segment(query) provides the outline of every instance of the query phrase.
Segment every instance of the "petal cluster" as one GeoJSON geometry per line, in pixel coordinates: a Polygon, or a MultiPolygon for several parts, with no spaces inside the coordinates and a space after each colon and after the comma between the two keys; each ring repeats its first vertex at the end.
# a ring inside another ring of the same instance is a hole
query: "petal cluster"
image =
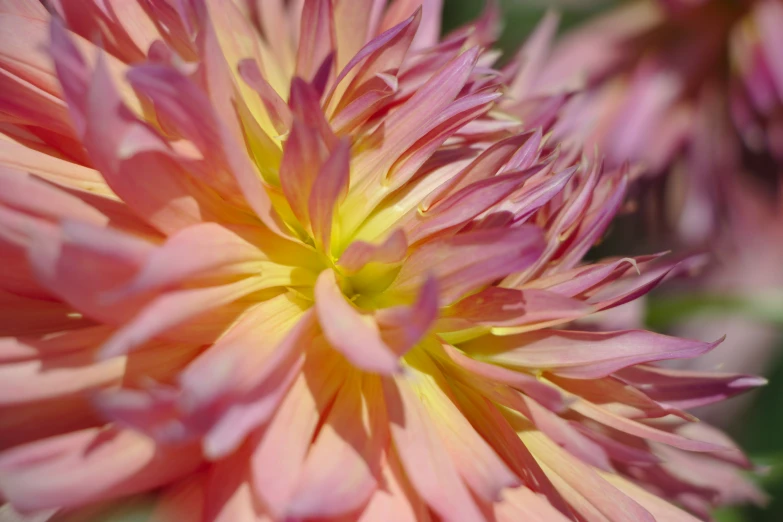
{"type": "Polygon", "coordinates": [[[154,517],[179,521],[298,520],[691,520],[717,505],[761,497],[736,474],[751,464],[725,435],[695,421],[684,409],[721,400],[764,381],[746,375],[704,374],[661,369],[656,361],[697,357],[717,345],[640,331],[592,331],[586,317],[632,301],[660,283],[671,267],[651,264],[658,256],[583,262],[622,204],[628,181],[627,168],[605,169],[599,157],[580,157],[580,145],[544,134],[556,122],[565,97],[523,95],[540,59],[542,29],[522,51],[528,63],[495,69],[493,12],[440,40],[439,2],[324,0],[244,2],[146,0],[142,2],[59,0],[52,16],[37,3],[12,0],[1,4],[0,250],[6,267],[0,275],[0,493],[16,512],[67,515],[144,492],[157,492],[154,517]]]}
{"type": "MultiPolygon", "coordinates": [[[[554,42],[556,16],[542,24],[537,39],[539,51],[538,74],[524,76],[525,80],[511,85],[510,98],[523,100],[526,95],[562,97],[565,109],[552,127],[557,139],[581,141],[589,151],[598,146],[613,166],[632,160],[647,178],[658,177],[652,187],[666,185],[666,213],[659,220],[668,219],[685,242],[709,245],[726,220],[739,221],[737,208],[743,204],[737,192],[765,191],[774,195],[758,195],[759,205],[779,205],[780,166],[783,156],[780,113],[783,106],[783,63],[779,28],[783,22],[783,4],[777,0],[755,0],[727,4],[719,1],[641,0],[618,7],[589,21],[554,42]]],[[[506,104],[508,112],[519,115],[524,102],[506,104]]],[[[725,234],[741,242],[741,235],[725,234]]]]}

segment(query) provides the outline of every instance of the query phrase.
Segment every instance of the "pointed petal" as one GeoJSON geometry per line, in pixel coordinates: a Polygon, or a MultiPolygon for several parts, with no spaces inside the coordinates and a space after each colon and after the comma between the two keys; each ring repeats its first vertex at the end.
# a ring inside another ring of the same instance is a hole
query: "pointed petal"
{"type": "MultiPolygon", "coordinates": [[[[173,68],[153,64],[134,67],[128,74],[128,79],[136,90],[155,100],[159,111],[164,111],[169,123],[174,124],[181,135],[192,141],[206,158],[211,158],[218,168],[211,170],[211,178],[204,180],[214,186],[233,203],[240,205],[247,203],[268,228],[283,237],[287,237],[257,171],[246,152],[236,140],[223,122],[219,120],[209,101],[194,83],[173,68]]],[[[224,202],[221,207],[226,207],[224,202]]]]}
{"type": "Polygon", "coordinates": [[[435,207],[422,214],[408,234],[412,244],[431,236],[447,232],[455,229],[478,216],[516,191],[528,179],[529,175],[523,171],[494,176],[476,182],[455,193],[451,196],[443,200],[435,207]]]}
{"type": "Polygon", "coordinates": [[[490,345],[482,345],[477,342],[470,342],[462,348],[469,353],[485,354],[488,360],[505,365],[549,371],[565,377],[576,379],[593,379],[603,377],[623,368],[646,362],[695,357],[714,348],[719,343],[707,343],[676,338],[639,330],[612,332],[585,332],[547,330],[499,338],[490,345]]]}
{"type": "Polygon", "coordinates": [[[415,303],[410,306],[403,306],[381,309],[376,314],[376,319],[384,342],[400,356],[404,354],[422,340],[427,333],[433,326],[438,315],[438,297],[437,282],[432,278],[428,278],[421,289],[415,303]]]}
{"type": "Polygon", "coordinates": [[[328,0],[305,0],[301,17],[300,38],[297,51],[295,75],[309,82],[313,80],[316,73],[335,47],[333,40],[333,30],[332,23],[333,19],[332,2],[328,0]]]}
{"type": "Polygon", "coordinates": [[[721,373],[710,373],[671,369],[644,365],[640,365],[623,369],[616,373],[617,377],[641,390],[652,399],[680,409],[688,409],[721,401],[743,392],[767,384],[766,378],[748,375],[721,373]]]}
{"type": "Polygon", "coordinates": [[[470,232],[428,243],[413,252],[404,264],[390,291],[402,294],[411,294],[429,274],[433,274],[437,279],[441,293],[441,305],[447,305],[464,295],[511,273],[523,270],[536,261],[543,249],[543,239],[539,229],[532,227],[522,227],[514,229],[497,229],[470,232]]]}
{"type": "Polygon", "coordinates": [[[109,324],[116,324],[137,311],[141,302],[132,299],[116,303],[106,303],[104,298],[107,292],[115,290],[128,282],[143,264],[154,247],[145,241],[113,230],[96,227],[76,222],[65,221],[62,225],[60,233],[51,236],[38,231],[28,251],[30,263],[42,285],[81,312],[109,324]]]}
{"type": "Polygon", "coordinates": [[[435,427],[430,415],[415,392],[406,382],[384,379],[383,388],[391,426],[391,435],[403,466],[414,488],[436,513],[446,519],[470,521],[484,521],[483,517],[462,480],[435,427]]]}
{"type": "Polygon", "coordinates": [[[386,119],[382,128],[354,146],[357,151],[352,166],[352,177],[360,185],[365,178],[380,180],[385,178],[395,161],[421,137],[431,129],[438,115],[455,99],[471,72],[477,58],[477,49],[474,48],[463,53],[432,77],[428,83],[395,112],[386,119]],[[383,140],[383,147],[372,146],[383,140]]]}
{"type": "Polygon", "coordinates": [[[257,63],[250,59],[240,61],[238,71],[243,80],[252,88],[257,92],[262,101],[276,131],[281,135],[286,133],[290,130],[293,118],[290,110],[285,102],[264,77],[258,67],[257,63]]]}
{"type": "Polygon", "coordinates": [[[521,486],[517,488],[505,490],[502,501],[494,505],[494,512],[497,522],[512,522],[522,520],[533,522],[565,522],[570,519],[553,507],[545,497],[536,494],[525,486],[521,486]]]}
{"type": "Polygon", "coordinates": [[[400,229],[395,229],[391,233],[381,244],[372,244],[361,241],[354,241],[350,244],[339,258],[338,263],[343,270],[348,274],[356,273],[369,263],[373,262],[378,263],[389,264],[398,263],[404,260],[408,249],[408,243],[404,232],[400,229]]]}
{"type": "Polygon", "coordinates": [[[526,325],[556,320],[567,321],[583,317],[593,310],[581,301],[546,291],[531,289],[520,290],[497,287],[490,287],[460,300],[445,311],[441,324],[455,329],[472,327],[478,325],[497,327],[510,327],[526,325]]]}
{"type": "Polygon", "coordinates": [[[394,373],[400,369],[398,357],[383,341],[377,324],[371,316],[361,314],[343,295],[333,271],[325,270],[319,275],[315,288],[315,307],[324,335],[331,345],[359,368],[372,372],[385,373],[394,373]]]}
{"type": "Polygon", "coordinates": [[[16,448],[4,454],[0,462],[0,488],[4,497],[19,509],[29,511],[51,508],[68,508],[145,491],[167,484],[194,471],[201,461],[197,451],[190,447],[164,449],[156,446],[150,439],[130,431],[93,429],[73,433],[16,448]]]}
{"type": "Polygon", "coordinates": [[[291,132],[285,144],[280,169],[280,181],[282,189],[294,215],[305,228],[309,225],[308,201],[311,195],[316,178],[327,157],[326,147],[321,141],[317,131],[304,121],[296,119],[293,123],[291,132]]]}
{"type": "Polygon", "coordinates": [[[322,415],[340,386],[342,379],[350,370],[330,352],[322,350],[317,354],[309,353],[307,365],[276,412],[257,446],[253,450],[251,461],[254,491],[263,500],[273,518],[283,518],[288,511],[291,500],[296,491],[297,482],[302,473],[316,428],[322,415]]]}
{"type": "Polygon", "coordinates": [[[380,472],[381,452],[388,442],[388,425],[382,400],[380,382],[377,377],[363,377],[356,372],[345,377],[346,381],[336,396],[334,403],[309,452],[287,515],[295,518],[330,517],[351,513],[366,503],[378,485],[376,477],[380,472]]]}
{"type": "Polygon", "coordinates": [[[120,384],[124,375],[126,363],[124,359],[118,358],[106,361],[94,362],[94,351],[88,349],[64,354],[51,356],[44,359],[31,360],[0,365],[0,407],[44,400],[87,392],[120,384]]]}
{"type": "Polygon", "coordinates": [[[444,351],[455,364],[479,378],[508,385],[523,392],[545,407],[556,412],[563,410],[566,404],[563,395],[555,388],[541,381],[532,375],[476,360],[470,357],[463,352],[449,345],[444,345],[444,351]]]}
{"type": "Polygon", "coordinates": [[[627,520],[654,522],[653,516],[631,497],[626,495],[601,478],[598,473],[578,459],[571,456],[541,433],[533,430],[519,433],[525,444],[538,459],[546,473],[564,497],[573,507],[576,512],[586,516],[593,514],[613,522],[619,522],[627,520]]]}
{"type": "Polygon", "coordinates": [[[341,140],[324,163],[314,181],[308,204],[310,224],[316,244],[319,248],[330,253],[333,230],[333,224],[336,207],[348,192],[350,170],[350,143],[346,140],[341,140]]]}
{"type": "Polygon", "coordinates": [[[221,286],[173,291],[162,295],[143,308],[139,314],[121,328],[117,332],[101,349],[101,357],[107,358],[127,353],[147,341],[162,334],[168,330],[185,322],[202,316],[222,306],[227,305],[255,291],[264,288],[267,283],[258,278],[249,278],[221,286]]]}
{"type": "Polygon", "coordinates": [[[457,470],[469,487],[482,499],[488,502],[497,501],[503,488],[519,485],[520,480],[497,454],[494,448],[490,445],[478,434],[460,409],[451,388],[443,375],[423,349],[411,353],[405,360],[411,364],[405,385],[410,386],[419,397],[425,398],[422,403],[453,462],[457,470]]]}
{"type": "Polygon", "coordinates": [[[265,260],[265,256],[254,246],[230,230],[215,223],[202,223],[184,229],[169,237],[165,243],[151,254],[141,271],[127,287],[119,291],[121,295],[135,294],[174,285],[193,277],[204,274],[214,276],[252,273],[252,268],[241,270],[242,263],[265,260]]]}

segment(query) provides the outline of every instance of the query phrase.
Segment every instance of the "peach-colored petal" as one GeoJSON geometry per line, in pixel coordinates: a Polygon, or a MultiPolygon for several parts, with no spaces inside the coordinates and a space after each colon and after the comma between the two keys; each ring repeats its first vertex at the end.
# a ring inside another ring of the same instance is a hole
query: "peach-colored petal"
{"type": "Polygon", "coordinates": [[[76,352],[50,356],[43,359],[3,364],[0,368],[0,407],[49,399],[87,392],[119,384],[125,371],[125,361],[120,358],[99,362],[94,362],[94,354],[90,349],[76,352]]]}
{"type": "Polygon", "coordinates": [[[323,164],[313,184],[312,190],[309,196],[308,208],[311,227],[317,246],[327,252],[331,251],[334,215],[336,207],[340,201],[344,199],[348,191],[349,178],[350,144],[345,140],[341,140],[323,164]]]}
{"type": "Polygon", "coordinates": [[[163,522],[202,522],[204,514],[204,502],[206,483],[206,474],[202,472],[193,475],[164,489],[161,493],[151,516],[153,520],[159,520],[163,522]]]}
{"type": "Polygon", "coordinates": [[[766,384],[766,379],[748,375],[696,372],[670,369],[651,366],[640,365],[622,370],[616,374],[626,382],[631,383],[640,388],[647,395],[654,400],[665,403],[678,408],[687,409],[720,401],[747,390],[766,384]]]}
{"type": "Polygon", "coordinates": [[[441,304],[446,305],[466,294],[507,275],[524,269],[535,261],[541,253],[543,243],[539,230],[528,227],[522,227],[515,229],[500,229],[471,232],[444,239],[440,239],[424,245],[408,257],[390,291],[409,295],[430,273],[436,277],[441,293],[441,304]]]}
{"type": "Polygon", "coordinates": [[[438,291],[437,284],[434,278],[430,277],[425,281],[420,290],[416,300],[411,306],[401,306],[383,309],[376,313],[376,318],[384,342],[400,356],[404,354],[422,340],[433,327],[438,314],[438,291]]]}
{"type": "Polygon", "coordinates": [[[557,489],[576,511],[586,517],[603,517],[608,520],[617,522],[630,519],[639,521],[654,522],[653,516],[631,497],[626,495],[601,478],[595,471],[577,459],[569,457],[567,453],[540,433],[533,431],[525,431],[520,434],[524,443],[530,448],[557,489]]]}
{"type": "Polygon", "coordinates": [[[256,494],[263,499],[272,517],[282,518],[288,511],[289,506],[296,489],[316,427],[324,410],[340,386],[345,362],[338,362],[335,367],[334,355],[327,352],[308,361],[309,365],[296,381],[265,431],[261,440],[253,450],[251,461],[254,488],[256,494]]]}
{"type": "Polygon", "coordinates": [[[694,357],[710,350],[718,344],[685,340],[637,330],[601,333],[548,330],[514,336],[498,337],[491,343],[470,342],[463,348],[468,352],[486,353],[488,359],[494,362],[518,367],[546,369],[564,377],[588,379],[603,377],[628,366],[665,359],[694,357]]]}
{"type": "Polygon", "coordinates": [[[485,520],[462,480],[442,441],[420,399],[407,383],[385,379],[383,385],[384,394],[388,410],[392,438],[404,469],[415,490],[431,507],[437,514],[447,519],[471,521],[485,520]]]}
{"type": "Polygon", "coordinates": [[[377,521],[386,522],[412,522],[416,521],[431,522],[430,512],[422,500],[418,497],[410,484],[405,478],[401,466],[396,457],[390,457],[386,458],[386,463],[382,468],[383,486],[376,489],[362,513],[359,519],[360,522],[373,522],[377,521]]]}
{"type": "Polygon", "coordinates": [[[126,289],[120,290],[120,294],[125,295],[141,293],[154,289],[170,287],[190,278],[205,274],[217,276],[248,274],[259,271],[259,265],[251,266],[254,262],[262,261],[266,258],[260,250],[229,229],[214,223],[203,223],[186,228],[169,237],[165,243],[151,254],[143,267],[126,289]]]}
{"type": "Polygon", "coordinates": [[[101,349],[101,356],[107,358],[126,353],[153,338],[172,328],[222,306],[227,305],[253,292],[267,287],[268,282],[258,278],[247,278],[234,283],[201,289],[178,290],[167,293],[155,299],[130,321],[117,331],[101,349]]]}
{"type": "Polygon", "coordinates": [[[107,303],[104,297],[108,291],[115,290],[128,281],[141,267],[153,249],[150,243],[119,232],[75,222],[64,222],[59,233],[50,234],[37,231],[28,253],[32,267],[42,285],[74,307],[76,311],[112,324],[136,311],[140,303],[134,299],[116,303],[107,303]]]}
{"type": "Polygon", "coordinates": [[[374,262],[388,264],[398,263],[404,260],[408,249],[408,243],[404,232],[400,229],[396,229],[381,243],[376,245],[360,241],[355,241],[350,244],[339,258],[338,263],[343,270],[349,274],[357,272],[369,263],[374,262]]]}
{"type": "Polygon", "coordinates": [[[113,429],[102,430],[94,429],[69,434],[17,448],[5,454],[0,461],[0,481],[5,497],[21,510],[29,511],[54,507],[66,507],[75,506],[91,501],[107,500],[164,485],[195,470],[200,464],[200,456],[189,447],[169,450],[156,447],[150,439],[132,432],[113,429]]]}
{"type": "Polygon", "coordinates": [[[316,310],[324,335],[333,347],[359,368],[372,372],[393,373],[400,369],[396,354],[384,343],[378,326],[372,316],[363,315],[349,302],[345,298],[340,289],[334,271],[326,270],[319,275],[315,288],[316,310]]]}
{"type": "Polygon", "coordinates": [[[305,518],[312,516],[334,516],[351,513],[366,503],[378,485],[382,452],[389,440],[388,427],[379,378],[354,374],[346,376],[346,381],[338,393],[329,413],[314,442],[306,459],[288,512],[289,516],[305,518]]]}
{"type": "Polygon", "coordinates": [[[253,522],[261,520],[260,516],[263,512],[253,492],[249,464],[250,452],[248,448],[243,447],[227,458],[220,461],[210,468],[208,474],[205,500],[205,521],[214,522],[253,522]]]}
{"type": "Polygon", "coordinates": [[[563,521],[569,520],[565,515],[553,508],[544,497],[538,495],[526,487],[522,486],[516,488],[507,490],[503,494],[503,500],[494,506],[494,514],[498,522],[511,522],[521,520],[529,520],[532,522],[538,522],[563,521]]]}

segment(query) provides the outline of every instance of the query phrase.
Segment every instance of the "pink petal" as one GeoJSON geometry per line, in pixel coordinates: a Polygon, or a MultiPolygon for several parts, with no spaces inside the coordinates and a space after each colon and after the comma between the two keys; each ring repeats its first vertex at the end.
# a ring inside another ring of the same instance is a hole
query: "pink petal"
{"type": "Polygon", "coordinates": [[[214,223],[204,223],[185,228],[169,237],[162,246],[154,250],[139,273],[127,287],[121,290],[116,297],[129,295],[172,286],[199,275],[231,275],[257,272],[257,267],[243,270],[241,264],[264,260],[265,256],[253,245],[229,229],[214,223]]]}
{"type": "Polygon", "coordinates": [[[720,342],[707,343],[676,338],[639,330],[634,330],[604,333],[547,330],[539,332],[532,332],[515,336],[497,337],[492,345],[481,346],[477,341],[468,343],[462,347],[467,353],[486,353],[487,359],[497,363],[519,367],[550,371],[559,375],[575,379],[593,379],[606,376],[620,369],[642,363],[677,358],[692,358],[711,350],[720,342]]]}
{"type": "MultiPolygon", "coordinates": [[[[135,66],[127,75],[134,88],[155,100],[159,111],[164,111],[169,123],[176,123],[177,131],[193,142],[204,156],[213,159],[215,165],[222,168],[212,169],[212,177],[204,180],[217,187],[236,204],[248,204],[267,227],[282,237],[289,237],[275,212],[256,169],[247,154],[211,108],[209,101],[197,87],[179,72],[171,68],[158,65],[135,66]]],[[[222,204],[220,209],[225,210],[226,205],[222,204]]]]}
{"type": "MultiPolygon", "coordinates": [[[[111,334],[113,328],[106,326],[91,326],[88,322],[76,323],[72,329],[65,325],[52,324],[44,328],[42,332],[25,333],[23,337],[0,337],[0,363],[19,362],[56,357],[84,350],[87,347],[97,346],[111,334]]],[[[25,304],[23,300],[8,299],[9,308],[4,307],[5,296],[0,293],[0,315],[10,315],[9,310],[15,310],[15,317],[25,304]]],[[[47,303],[59,308],[57,303],[41,301],[32,305],[39,310],[40,315],[47,315],[47,303]]],[[[2,324],[3,332],[8,332],[2,324]]]]}
{"type": "MultiPolygon", "coordinates": [[[[499,410],[497,405],[490,399],[491,393],[484,395],[471,386],[457,384],[455,390],[460,398],[460,406],[470,418],[476,429],[490,444],[524,483],[538,493],[543,494],[549,503],[555,510],[565,514],[570,513],[568,506],[547,477],[531,453],[506,419],[499,410]]],[[[501,495],[501,503],[510,490],[506,488],[501,495]]]]}
{"type": "Polygon", "coordinates": [[[608,409],[584,400],[579,400],[569,406],[570,408],[586,417],[625,433],[651,441],[660,442],[671,446],[689,451],[702,452],[709,452],[718,451],[725,448],[719,445],[691,439],[672,433],[667,432],[627,418],[612,412],[608,409]]]}
{"type": "Polygon", "coordinates": [[[422,339],[433,326],[438,315],[438,297],[437,282],[432,278],[428,278],[420,290],[415,303],[410,306],[403,306],[381,309],[376,314],[376,321],[381,330],[381,335],[385,343],[398,355],[402,356],[422,339]]]}
{"type": "Polygon", "coordinates": [[[42,4],[34,3],[30,3],[25,0],[6,0],[0,7],[0,12],[18,15],[37,20],[45,20],[48,18],[48,14],[45,8],[42,4]]]}
{"type": "Polygon", "coordinates": [[[504,174],[487,178],[469,185],[440,202],[437,206],[425,212],[408,234],[411,243],[415,243],[423,239],[437,234],[455,230],[461,225],[471,220],[501,201],[522,186],[529,176],[525,171],[504,174]]]}
{"type": "Polygon", "coordinates": [[[511,99],[521,100],[530,96],[536,79],[544,65],[559,24],[559,15],[550,10],[542,19],[528,38],[515,59],[521,67],[521,72],[515,76],[513,81],[509,88],[509,95],[511,99]]]}
{"type": "Polygon", "coordinates": [[[52,355],[43,359],[25,361],[0,365],[0,407],[5,406],[44,400],[87,392],[102,388],[119,385],[125,372],[126,363],[122,358],[99,362],[94,362],[94,352],[89,349],[57,355],[52,355]]]}
{"type": "MultiPolygon", "coordinates": [[[[327,104],[335,115],[346,109],[366,91],[369,84],[375,80],[380,74],[396,75],[419,25],[420,16],[418,12],[376,37],[361,48],[355,55],[351,55],[350,60],[341,71],[332,90],[327,97],[327,104]]],[[[350,30],[350,35],[345,36],[338,33],[336,38],[356,38],[356,26],[350,30]]],[[[349,2],[343,1],[335,9],[335,14],[344,10],[349,2]]],[[[342,47],[338,46],[338,62],[343,63],[342,58],[345,54],[342,47]]],[[[335,19],[338,25],[340,20],[335,19]]]]}
{"type": "Polygon", "coordinates": [[[478,325],[497,327],[509,327],[526,325],[555,320],[572,320],[586,315],[592,311],[589,306],[580,301],[551,292],[533,289],[518,290],[499,287],[490,287],[459,301],[447,309],[441,322],[444,326],[468,328],[478,325]]]}
{"type": "Polygon", "coordinates": [[[317,176],[326,159],[328,152],[325,146],[321,141],[317,131],[302,120],[296,119],[293,123],[291,132],[285,144],[282,161],[280,167],[280,180],[283,192],[294,214],[301,224],[306,227],[309,223],[308,203],[317,176]]]}
{"type": "Polygon", "coordinates": [[[197,473],[164,489],[160,494],[157,503],[151,516],[153,520],[159,520],[163,522],[173,521],[182,522],[202,522],[204,518],[204,511],[206,483],[206,473],[197,473]]]}
{"type": "Polygon", "coordinates": [[[656,521],[687,522],[696,522],[700,519],[693,516],[685,511],[663,499],[659,496],[648,491],[634,484],[630,481],[616,474],[604,474],[603,478],[619,490],[631,497],[648,511],[656,521]]]}
{"type": "Polygon", "coordinates": [[[123,103],[111,80],[103,60],[99,58],[92,81],[87,102],[85,142],[91,157],[109,185],[139,216],[163,232],[172,232],[199,222],[226,206],[199,186],[170,156],[171,151],[162,138],[150,127],[135,117],[123,103]]]}
{"type": "Polygon", "coordinates": [[[335,45],[338,55],[336,65],[339,72],[352,59],[375,33],[380,15],[385,7],[385,2],[381,0],[342,0],[333,6],[334,31],[336,40],[335,45]]]}
{"type": "Polygon", "coordinates": [[[148,438],[129,431],[92,429],[73,433],[16,448],[5,453],[0,461],[0,489],[6,499],[19,509],[29,511],[51,508],[68,508],[145,491],[167,484],[194,471],[202,463],[199,455],[192,447],[172,448],[159,448],[148,438]]]}
{"type": "Polygon", "coordinates": [[[359,522],[416,522],[430,519],[430,513],[426,505],[416,493],[406,478],[397,458],[390,449],[386,462],[382,469],[382,481],[384,487],[376,489],[360,516],[359,522]]]}
{"type": "Polygon", "coordinates": [[[244,447],[225,458],[218,461],[209,468],[206,485],[205,512],[204,521],[215,522],[254,522],[265,519],[259,518],[264,514],[253,490],[249,461],[251,453],[248,447],[244,447]]]}
{"type": "Polygon", "coordinates": [[[377,325],[371,316],[361,314],[344,296],[337,282],[335,272],[326,269],[319,275],[315,288],[315,307],[324,335],[331,345],[359,368],[372,372],[385,373],[396,373],[400,368],[397,355],[384,343],[377,325]]]}
{"type": "Polygon", "coordinates": [[[199,317],[231,303],[247,295],[264,287],[266,283],[256,278],[249,278],[221,286],[173,291],[156,298],[135,317],[121,328],[117,332],[101,349],[101,357],[107,358],[126,353],[151,339],[164,333],[168,330],[185,322],[199,317]]]}
{"type": "Polygon", "coordinates": [[[330,517],[351,513],[364,505],[378,486],[377,476],[380,472],[382,450],[389,443],[388,422],[382,400],[380,382],[377,377],[364,376],[355,373],[345,377],[346,382],[338,393],[329,413],[314,442],[305,461],[299,481],[287,515],[295,518],[330,517]]]}
{"type": "Polygon", "coordinates": [[[322,65],[331,51],[335,48],[332,38],[333,32],[332,21],[333,17],[331,1],[327,0],[305,0],[301,18],[300,38],[297,51],[295,75],[308,81],[312,81],[317,71],[322,65]]]}
{"type": "Polygon", "coordinates": [[[344,199],[348,191],[350,171],[350,143],[346,140],[341,140],[321,168],[313,184],[308,203],[309,217],[313,235],[318,246],[327,252],[331,252],[331,241],[333,220],[336,207],[340,201],[344,199]]]}
{"type": "Polygon", "coordinates": [[[617,372],[616,376],[638,388],[652,399],[682,409],[688,409],[721,401],[743,392],[767,384],[765,378],[748,375],[696,372],[640,365],[623,369],[617,372]]]}
{"type": "MultiPolygon", "coordinates": [[[[436,207],[442,200],[476,182],[494,176],[501,171],[502,167],[508,163],[511,158],[526,148],[528,144],[535,141],[535,137],[541,133],[527,133],[514,136],[500,141],[494,144],[481,153],[477,158],[448,181],[436,189],[424,199],[420,206],[423,212],[427,213],[432,207],[436,207]]],[[[524,168],[528,165],[522,166],[520,161],[519,168],[524,168]]]]}
{"type": "Polygon", "coordinates": [[[391,264],[398,263],[404,260],[408,249],[408,243],[404,232],[400,229],[395,229],[391,233],[381,244],[372,244],[361,241],[354,241],[350,244],[339,258],[338,263],[343,270],[349,274],[355,273],[371,262],[387,264],[391,264]]]}
{"type": "Polygon", "coordinates": [[[468,356],[461,351],[449,345],[443,345],[444,351],[454,363],[476,377],[497,383],[505,384],[521,391],[552,411],[559,412],[565,408],[566,403],[562,394],[555,388],[539,380],[530,374],[512,370],[504,367],[479,361],[468,356]]]}
{"type": "Polygon", "coordinates": [[[512,522],[522,520],[534,522],[564,522],[570,519],[553,507],[545,497],[538,495],[523,485],[517,488],[505,490],[502,501],[494,505],[494,512],[497,522],[512,522]]]}
{"type": "Polygon", "coordinates": [[[558,266],[564,268],[570,268],[577,265],[589,250],[599,241],[600,237],[606,230],[623,202],[629,182],[627,172],[627,164],[620,175],[620,179],[615,184],[611,192],[592,213],[587,215],[583,220],[574,244],[569,249],[568,253],[560,262],[558,266]]]}
{"type": "Polygon", "coordinates": [[[283,518],[287,513],[307,458],[308,451],[321,416],[342,383],[342,379],[349,370],[343,361],[336,361],[332,354],[325,352],[311,357],[305,370],[299,376],[268,426],[257,446],[253,449],[251,461],[254,491],[263,500],[271,515],[276,518],[283,518]]]}
{"type": "Polygon", "coordinates": [[[409,384],[401,380],[395,381],[384,379],[383,388],[389,416],[392,437],[398,454],[409,479],[417,492],[439,516],[449,520],[481,521],[485,519],[479,510],[462,480],[435,427],[430,414],[409,384]]]}
{"type": "Polygon", "coordinates": [[[427,398],[422,403],[454,464],[467,485],[482,499],[488,502],[497,501],[503,488],[519,485],[521,480],[507,466],[492,447],[477,433],[463,413],[458,407],[449,384],[432,359],[422,350],[412,352],[406,360],[411,363],[406,384],[419,396],[427,398]]]}
{"type": "Polygon", "coordinates": [[[141,302],[131,299],[117,303],[106,303],[104,297],[107,292],[114,290],[127,283],[144,263],[153,248],[152,244],[114,230],[99,228],[75,222],[65,222],[59,235],[37,234],[28,251],[30,263],[42,285],[79,311],[109,324],[117,324],[137,311],[141,302]]]}
{"type": "Polygon", "coordinates": [[[352,167],[352,178],[356,179],[359,186],[365,178],[380,180],[386,177],[394,162],[421,137],[431,130],[434,121],[456,97],[470,74],[477,58],[477,49],[472,49],[460,55],[432,77],[425,87],[419,89],[415,95],[385,120],[384,125],[377,131],[355,145],[355,149],[360,152],[355,155],[352,167]],[[383,141],[383,147],[372,146],[383,141]]]}
{"type": "Polygon", "coordinates": [[[490,110],[495,100],[502,95],[494,89],[484,89],[484,90],[461,97],[445,108],[435,117],[430,121],[427,130],[415,144],[406,151],[394,162],[385,179],[388,183],[390,179],[393,188],[400,187],[412,179],[419,170],[434,153],[452,136],[467,123],[476,119],[490,110]]]}
{"type": "Polygon", "coordinates": [[[578,267],[570,270],[562,271],[530,281],[523,286],[527,288],[540,288],[568,296],[576,296],[610,283],[624,274],[632,267],[636,267],[644,258],[623,258],[617,260],[578,267]]]}
{"type": "Polygon", "coordinates": [[[535,262],[543,249],[543,240],[539,228],[529,227],[522,227],[514,229],[501,229],[474,231],[428,243],[413,252],[404,264],[390,291],[402,294],[411,294],[429,274],[433,274],[437,279],[441,293],[441,304],[446,305],[463,296],[511,273],[521,271],[535,262]]]}
{"type": "Polygon", "coordinates": [[[544,470],[568,503],[582,516],[595,518],[604,517],[608,520],[617,522],[629,520],[652,522],[656,521],[640,504],[611,485],[590,467],[576,458],[572,457],[556,444],[538,431],[526,431],[521,433],[522,441],[540,461],[544,470]]]}
{"type": "Polygon", "coordinates": [[[259,69],[257,63],[251,59],[246,59],[239,62],[238,71],[240,75],[247,84],[257,92],[263,103],[267,113],[270,117],[275,128],[281,135],[289,131],[291,127],[293,118],[290,110],[284,101],[267,81],[259,69]]]}
{"type": "Polygon", "coordinates": [[[442,15],[443,0],[395,0],[388,8],[381,24],[382,30],[398,23],[400,20],[410,16],[416,10],[421,6],[422,12],[422,23],[414,41],[413,47],[417,49],[427,48],[436,44],[441,33],[440,26],[442,15]]]}

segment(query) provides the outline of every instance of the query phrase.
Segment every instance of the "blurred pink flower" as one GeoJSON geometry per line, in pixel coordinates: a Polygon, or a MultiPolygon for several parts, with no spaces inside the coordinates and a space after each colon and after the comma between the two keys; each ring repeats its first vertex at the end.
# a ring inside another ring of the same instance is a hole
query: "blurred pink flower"
{"type": "Polygon", "coordinates": [[[493,70],[493,13],[439,41],[439,2],[328,0],[243,2],[146,0],[52,1],[61,24],[36,3],[12,0],[0,3],[2,138],[0,148],[0,249],[6,266],[0,275],[0,494],[18,512],[58,516],[147,491],[157,491],[156,518],[179,521],[300,520],[694,520],[675,503],[703,517],[715,505],[763,498],[736,470],[752,466],[727,437],[683,412],[762,384],[757,377],[666,371],[649,363],[702,355],[718,345],[641,331],[587,332],[561,329],[570,322],[632,301],[658,284],[668,268],[622,278],[632,267],[658,256],[582,264],[583,255],[601,236],[624,199],[626,169],[603,170],[600,161],[574,161],[575,149],[541,134],[558,117],[559,97],[516,100],[526,119],[520,124],[498,100],[505,80],[519,86],[536,66],[536,41],[522,53],[527,62],[512,73],[493,70]]]}
{"type": "MultiPolygon", "coordinates": [[[[749,0],[731,3],[714,0],[640,0],[619,7],[572,30],[555,43],[535,75],[531,75],[523,90],[511,90],[509,97],[562,94],[565,111],[553,126],[556,138],[580,141],[589,152],[597,145],[606,155],[610,166],[632,161],[640,168],[638,173],[653,177],[667,172],[669,191],[666,211],[685,242],[707,244],[720,232],[729,208],[734,205],[733,188],[739,175],[745,184],[765,178],[765,186],[779,184],[783,159],[783,63],[783,3],[778,0],[749,0]]],[[[553,16],[536,37],[544,48],[552,43],[557,22],[553,16]]]]}

